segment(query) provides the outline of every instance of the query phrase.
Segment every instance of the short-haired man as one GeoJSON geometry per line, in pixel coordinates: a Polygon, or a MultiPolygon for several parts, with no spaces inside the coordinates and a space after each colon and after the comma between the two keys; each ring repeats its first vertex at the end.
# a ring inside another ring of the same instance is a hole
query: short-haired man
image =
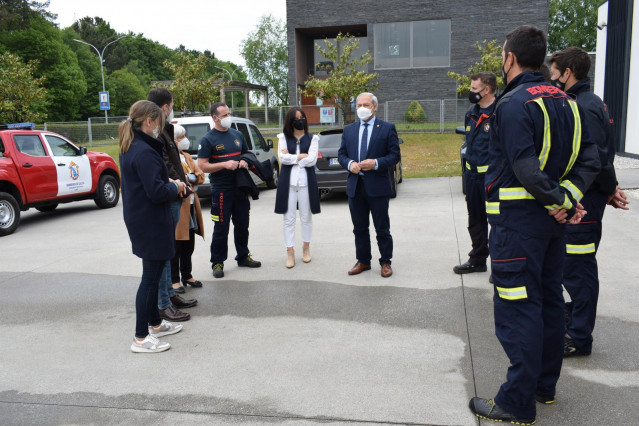
{"type": "MultiPolygon", "coordinates": [[[[173,94],[165,88],[152,88],[148,95],[148,100],[159,106],[163,110],[164,126],[158,138],[163,144],[163,157],[169,173],[169,178],[175,181],[186,182],[185,176],[177,147],[174,140],[174,126],[170,123],[173,118],[173,94]]],[[[190,314],[179,310],[189,308],[197,305],[197,299],[185,299],[176,293],[172,285],[171,272],[171,261],[168,260],[159,283],[158,307],[161,318],[171,321],[186,321],[190,319],[190,314]]],[[[179,220],[180,210],[182,203],[181,199],[170,204],[175,228],[179,220]]]]}
{"type": "Polygon", "coordinates": [[[590,355],[592,348],[592,334],[595,324],[599,287],[596,253],[602,236],[602,220],[606,204],[610,202],[614,207],[628,209],[625,194],[619,189],[613,164],[615,152],[613,127],[605,105],[600,98],[591,91],[588,75],[591,63],[588,52],[575,46],[552,54],[549,60],[551,66],[552,82],[574,99],[584,112],[584,120],[588,127],[592,140],[597,143],[602,167],[593,184],[583,196],[581,202],[588,214],[586,220],[576,225],[568,225],[566,231],[566,257],[563,272],[563,284],[571,299],[566,305],[568,317],[564,348],[564,357],[590,355]]]}
{"type": "Polygon", "coordinates": [[[239,159],[242,154],[248,152],[248,145],[242,133],[232,128],[232,118],[228,106],[222,102],[212,104],[210,110],[214,123],[214,128],[201,138],[198,156],[198,165],[202,171],[209,174],[211,189],[211,218],[214,223],[214,228],[211,246],[211,261],[214,278],[220,278],[224,276],[224,263],[228,255],[228,236],[231,220],[234,226],[234,241],[237,254],[235,259],[240,267],[247,267],[256,268],[261,266],[261,262],[253,260],[248,249],[250,204],[247,193],[236,189],[236,174],[238,168],[248,168],[247,162],[239,159]]]}
{"type": "Polygon", "coordinates": [[[483,272],[487,271],[486,260],[489,254],[488,243],[488,224],[486,215],[484,178],[489,163],[488,147],[490,132],[490,118],[494,107],[496,86],[497,85],[496,76],[491,72],[481,72],[472,75],[469,96],[469,101],[473,104],[466,113],[465,121],[466,139],[465,189],[468,214],[468,228],[472,245],[468,261],[453,268],[454,273],[463,274],[477,272],[483,272]]]}
{"type": "Polygon", "coordinates": [[[390,232],[389,201],[392,191],[389,169],[396,166],[400,159],[399,139],[394,124],[379,119],[375,116],[378,104],[377,98],[371,93],[366,92],[358,95],[356,99],[357,115],[360,120],[345,127],[343,132],[341,145],[338,151],[338,161],[349,173],[347,179],[347,191],[350,212],[354,230],[357,262],[348,272],[349,275],[355,275],[371,269],[371,246],[369,228],[371,215],[375,227],[380,255],[381,277],[388,277],[392,275],[391,261],[393,249],[393,240],[390,232]]]}
{"type": "Polygon", "coordinates": [[[507,35],[502,52],[502,75],[507,87],[497,101],[491,122],[490,161],[486,175],[487,213],[491,226],[489,247],[494,285],[494,315],[496,334],[510,361],[506,380],[494,399],[472,398],[469,405],[471,411],[480,418],[522,424],[534,424],[536,415],[535,401],[553,403],[563,358],[564,308],[561,279],[565,247],[563,240],[566,220],[576,224],[585,213],[579,201],[600,170],[596,145],[591,142],[576,103],[556,87],[546,83],[539,69],[546,56],[546,37],[540,29],[523,25],[507,35]]]}

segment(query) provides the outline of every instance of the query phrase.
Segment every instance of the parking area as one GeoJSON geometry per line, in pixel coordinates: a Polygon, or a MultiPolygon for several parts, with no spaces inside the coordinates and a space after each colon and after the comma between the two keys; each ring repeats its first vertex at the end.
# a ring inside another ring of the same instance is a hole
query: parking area
{"type": "MultiPolygon", "coordinates": [[[[301,241],[296,267],[286,270],[281,216],[273,213],[275,191],[265,189],[252,204],[249,247],[255,259],[262,261],[262,269],[237,268],[232,260],[226,263],[224,279],[213,280],[208,257],[212,226],[205,213],[206,241],[197,240],[193,257],[194,277],[204,283],[203,289],[188,289],[186,295],[199,300],[182,332],[166,338],[173,348],[162,354],[132,354],[129,350],[135,324],[135,299],[142,263],[133,255],[122,218],[122,206],[99,211],[91,200],[62,206],[50,213],[26,212],[17,233],[1,239],[0,283],[4,297],[0,318],[0,424],[129,424],[133,423],[222,424],[379,424],[478,425],[466,406],[471,396],[492,397],[505,377],[507,359],[494,335],[491,286],[486,273],[455,275],[451,268],[465,259],[470,247],[460,178],[406,179],[390,204],[391,230],[394,240],[393,277],[382,279],[378,266],[357,276],[346,275],[356,258],[347,200],[341,193],[322,200],[322,213],[314,217],[311,264],[301,263],[301,241]]],[[[639,295],[636,290],[639,274],[636,250],[639,245],[639,200],[632,199],[632,211],[607,210],[599,255],[601,292],[593,355],[565,361],[555,405],[538,407],[537,424],[558,425],[591,424],[636,424],[639,420],[636,398],[639,387],[639,295]]],[[[618,176],[623,187],[639,189],[639,169],[631,169],[618,176]]]]}

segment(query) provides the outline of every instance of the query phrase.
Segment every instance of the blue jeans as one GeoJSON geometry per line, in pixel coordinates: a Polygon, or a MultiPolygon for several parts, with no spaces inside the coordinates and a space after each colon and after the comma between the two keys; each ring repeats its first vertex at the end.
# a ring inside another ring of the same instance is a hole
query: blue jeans
{"type": "Polygon", "coordinates": [[[136,297],[136,325],[135,336],[139,338],[145,338],[148,334],[148,325],[154,326],[160,324],[161,320],[158,310],[156,309],[158,293],[158,284],[164,267],[165,261],[159,260],[149,260],[143,259],[143,270],[141,280],[136,297]]]}
{"type": "MultiPolygon", "coordinates": [[[[161,310],[166,309],[172,305],[170,298],[174,296],[175,292],[172,285],[171,274],[171,261],[170,259],[165,262],[165,266],[159,283],[158,298],[158,308],[161,310]]],[[[170,203],[171,212],[173,217],[173,223],[175,231],[180,215],[180,211],[182,204],[182,200],[181,200],[170,203]]]]}

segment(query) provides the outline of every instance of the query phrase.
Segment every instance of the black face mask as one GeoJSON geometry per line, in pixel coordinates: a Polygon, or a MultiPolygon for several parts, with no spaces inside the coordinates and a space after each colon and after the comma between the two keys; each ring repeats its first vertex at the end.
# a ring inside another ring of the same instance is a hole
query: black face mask
{"type": "Polygon", "coordinates": [[[563,91],[565,90],[565,84],[567,83],[563,83],[558,79],[551,79],[550,83],[556,87],[563,91]]]}
{"type": "Polygon", "coordinates": [[[306,119],[302,118],[300,119],[298,119],[293,122],[293,127],[298,130],[304,130],[304,129],[306,125],[306,119]]]}
{"type": "Polygon", "coordinates": [[[480,94],[481,90],[480,92],[476,92],[470,91],[468,97],[469,101],[474,104],[478,103],[483,97],[480,94]]]}
{"type": "MultiPolygon", "coordinates": [[[[505,70],[505,64],[502,64],[501,70],[502,78],[504,85],[506,85],[508,84],[507,79],[507,73],[505,70]]],[[[507,56],[506,54],[506,58],[507,60],[507,56]]],[[[512,69],[512,64],[511,67],[512,69]]],[[[510,69],[509,70],[510,72],[510,69]]]]}

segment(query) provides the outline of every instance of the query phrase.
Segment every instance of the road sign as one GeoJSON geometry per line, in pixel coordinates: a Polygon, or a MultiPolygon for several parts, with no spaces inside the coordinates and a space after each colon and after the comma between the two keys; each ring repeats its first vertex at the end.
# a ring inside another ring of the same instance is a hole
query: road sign
{"type": "Polygon", "coordinates": [[[109,91],[104,91],[106,92],[99,92],[99,100],[100,110],[110,110],[109,91]]]}

